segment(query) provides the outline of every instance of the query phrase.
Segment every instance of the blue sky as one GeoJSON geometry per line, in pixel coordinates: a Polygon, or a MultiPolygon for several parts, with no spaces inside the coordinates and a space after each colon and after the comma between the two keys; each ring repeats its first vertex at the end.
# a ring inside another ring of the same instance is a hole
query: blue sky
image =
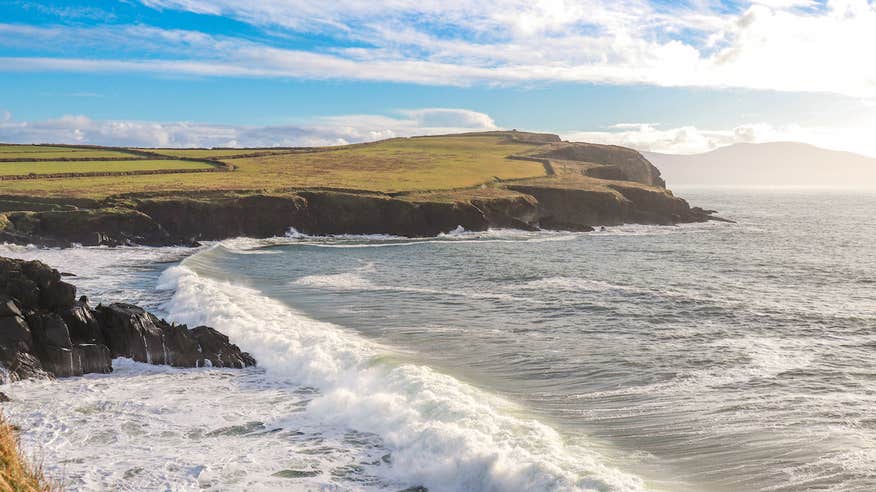
{"type": "Polygon", "coordinates": [[[316,2],[295,0],[138,0],[96,2],[0,0],[0,140],[24,142],[60,141],[104,144],[173,146],[333,144],[404,135],[500,128],[515,128],[557,132],[567,138],[629,145],[644,150],[691,153],[737,142],[793,140],[876,155],[871,135],[876,125],[876,66],[869,48],[876,45],[876,3],[865,0],[766,0],[754,2],[608,0],[409,0],[316,2]]]}

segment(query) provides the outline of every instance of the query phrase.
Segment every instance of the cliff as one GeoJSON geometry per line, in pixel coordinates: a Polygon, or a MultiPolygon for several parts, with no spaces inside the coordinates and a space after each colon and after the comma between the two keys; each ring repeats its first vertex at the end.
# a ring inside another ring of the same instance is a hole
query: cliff
{"type": "MultiPolygon", "coordinates": [[[[225,178],[239,172],[241,189],[206,189],[208,185],[223,188],[225,182],[203,181],[201,190],[178,189],[170,181],[157,190],[143,190],[86,198],[68,188],[52,196],[0,195],[0,241],[61,246],[76,243],[86,245],[186,245],[202,240],[219,240],[235,236],[266,237],[281,235],[291,228],[313,235],[384,233],[405,236],[432,236],[459,227],[477,232],[492,227],[563,229],[585,231],[598,226],[628,223],[674,224],[715,219],[710,212],[693,207],[667,190],[658,170],[638,152],[620,147],[560,141],[556,136],[513,131],[403,139],[338,149],[320,149],[309,154],[298,149],[291,153],[236,159],[233,172],[221,173],[225,178]],[[357,184],[371,189],[310,186],[254,188],[268,172],[280,183],[357,184]],[[290,177],[290,166],[304,174],[290,177]]],[[[71,185],[92,182],[70,181],[71,185]]]]}

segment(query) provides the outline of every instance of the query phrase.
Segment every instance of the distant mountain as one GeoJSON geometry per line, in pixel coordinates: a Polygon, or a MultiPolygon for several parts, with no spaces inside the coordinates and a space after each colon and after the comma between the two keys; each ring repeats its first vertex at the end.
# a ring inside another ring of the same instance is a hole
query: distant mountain
{"type": "Polygon", "coordinates": [[[802,143],[778,142],[758,144],[736,144],[705,153],[693,155],[677,155],[643,152],[644,156],[658,168],[669,186],[687,185],[778,186],[823,186],[876,188],[876,159],[852,153],[828,150],[802,143]]]}

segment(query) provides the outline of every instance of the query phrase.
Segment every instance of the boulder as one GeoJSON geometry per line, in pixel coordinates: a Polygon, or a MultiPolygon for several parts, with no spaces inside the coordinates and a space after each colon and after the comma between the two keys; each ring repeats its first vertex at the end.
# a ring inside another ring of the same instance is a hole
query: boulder
{"type": "Polygon", "coordinates": [[[108,373],[112,371],[112,358],[123,357],[151,364],[166,364],[178,367],[244,367],[254,365],[255,360],[229,341],[228,337],[211,328],[205,327],[190,330],[184,325],[172,325],[135,305],[118,303],[91,309],[85,296],[75,301],[76,287],[61,280],[61,273],[40,262],[0,258],[0,383],[35,378],[80,376],[89,373],[108,373]]]}
{"type": "Polygon", "coordinates": [[[108,306],[98,306],[97,311],[100,321],[101,330],[113,357],[123,357],[151,364],[166,364],[166,349],[160,325],[161,321],[138,306],[121,303],[115,303],[108,306]]]}
{"type": "Polygon", "coordinates": [[[56,347],[69,349],[73,346],[67,326],[61,316],[55,313],[32,313],[26,316],[27,325],[29,326],[34,342],[37,347],[56,347]]]}
{"type": "Polygon", "coordinates": [[[0,372],[0,383],[9,383],[21,380],[30,379],[50,379],[54,376],[44,370],[40,361],[36,356],[28,352],[20,352],[9,358],[4,357],[0,369],[5,369],[0,372]]]}
{"type": "Polygon", "coordinates": [[[100,344],[78,344],[74,346],[74,350],[78,355],[80,374],[97,373],[108,373],[112,372],[112,357],[109,349],[106,345],[100,344]]]}
{"type": "Polygon", "coordinates": [[[190,331],[191,335],[195,338],[200,347],[200,351],[204,359],[200,365],[206,365],[204,361],[209,361],[212,367],[224,367],[241,368],[256,365],[256,361],[250,354],[241,351],[237,345],[231,343],[228,337],[214,329],[206,326],[199,326],[190,331]]]}
{"type": "Polygon", "coordinates": [[[255,365],[255,360],[249,355],[230,342],[229,338],[212,328],[203,326],[190,330],[184,325],[172,325],[136,306],[128,304],[117,303],[106,306],[98,306],[97,311],[104,337],[113,357],[127,357],[139,362],[154,364],[165,364],[177,367],[201,367],[205,366],[242,368],[255,365]]]}
{"type": "Polygon", "coordinates": [[[24,318],[17,316],[9,316],[0,318],[0,356],[4,360],[12,360],[20,353],[29,353],[33,351],[34,347],[34,341],[29,327],[24,318]]]}
{"type": "Polygon", "coordinates": [[[167,349],[167,364],[176,367],[198,367],[203,366],[201,349],[197,341],[185,325],[171,325],[163,326],[163,334],[165,338],[165,346],[167,349]]]}
{"type": "Polygon", "coordinates": [[[22,312],[19,306],[17,301],[15,299],[5,295],[0,295],[0,317],[13,316],[23,316],[22,312]]]}
{"type": "Polygon", "coordinates": [[[92,309],[89,307],[87,298],[83,295],[74,305],[62,311],[61,315],[68,327],[71,339],[74,343],[87,344],[92,343],[105,344],[104,335],[92,309]]]}

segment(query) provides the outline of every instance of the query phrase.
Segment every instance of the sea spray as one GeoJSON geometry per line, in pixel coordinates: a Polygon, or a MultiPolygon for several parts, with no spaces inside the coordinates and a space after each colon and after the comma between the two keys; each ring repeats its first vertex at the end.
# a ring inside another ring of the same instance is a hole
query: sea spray
{"type": "Polygon", "coordinates": [[[419,365],[395,362],[388,350],[336,325],[310,319],[253,289],[200,276],[185,263],[166,270],[158,285],[175,293],[165,307],[171,320],[192,324],[210,324],[227,333],[257,358],[269,377],[287,379],[319,389],[321,395],[307,405],[306,411],[313,419],[380,436],[391,453],[391,465],[385,473],[392,479],[424,484],[434,491],[484,490],[642,490],[642,480],[604,465],[593,451],[566,445],[554,430],[535,421],[511,416],[517,410],[509,403],[452,378],[419,365]]]}

